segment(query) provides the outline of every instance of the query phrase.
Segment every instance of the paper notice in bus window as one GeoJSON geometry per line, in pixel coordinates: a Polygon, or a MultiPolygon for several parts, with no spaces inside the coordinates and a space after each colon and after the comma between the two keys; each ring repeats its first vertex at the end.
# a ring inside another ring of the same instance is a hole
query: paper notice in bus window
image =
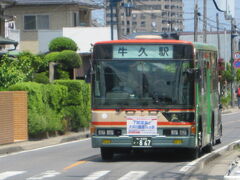
{"type": "Polygon", "coordinates": [[[171,45],[146,45],[142,44],[144,45],[113,45],[113,59],[166,59],[173,58],[173,46],[171,45]]]}
{"type": "Polygon", "coordinates": [[[130,135],[157,135],[157,117],[153,116],[127,116],[127,134],[130,135]]]}

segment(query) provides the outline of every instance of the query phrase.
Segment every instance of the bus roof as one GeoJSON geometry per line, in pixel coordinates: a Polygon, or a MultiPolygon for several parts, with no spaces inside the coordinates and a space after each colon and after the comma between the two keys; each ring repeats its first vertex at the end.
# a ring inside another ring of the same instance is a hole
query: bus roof
{"type": "Polygon", "coordinates": [[[135,44],[135,43],[139,44],[140,43],[150,43],[148,44],[155,43],[164,43],[168,44],[166,43],[175,44],[186,44],[193,45],[193,43],[189,41],[178,40],[170,39],[128,39],[126,40],[118,40],[104,41],[96,42],[95,45],[102,44],[123,44],[128,43],[132,44],[131,43],[135,44]]]}
{"type": "Polygon", "coordinates": [[[194,47],[197,49],[206,50],[217,51],[217,48],[213,45],[203,43],[197,42],[193,42],[194,47]]]}
{"type": "Polygon", "coordinates": [[[125,40],[118,40],[104,41],[96,42],[95,45],[104,44],[132,44],[130,43],[134,44],[149,43],[149,44],[156,43],[164,43],[169,44],[167,43],[174,44],[186,44],[194,46],[194,48],[198,49],[205,50],[217,51],[217,48],[213,45],[197,42],[186,41],[182,40],[168,39],[129,39],[125,40]]]}

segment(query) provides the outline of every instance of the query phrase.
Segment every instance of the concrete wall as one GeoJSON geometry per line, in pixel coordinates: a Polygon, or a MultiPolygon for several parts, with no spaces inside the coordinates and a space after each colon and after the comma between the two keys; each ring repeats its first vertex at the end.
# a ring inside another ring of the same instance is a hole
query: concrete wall
{"type": "Polygon", "coordinates": [[[27,113],[27,92],[21,91],[7,91],[3,92],[0,92],[0,144],[4,144],[11,143],[19,141],[23,141],[28,140],[28,134],[27,113]]]}

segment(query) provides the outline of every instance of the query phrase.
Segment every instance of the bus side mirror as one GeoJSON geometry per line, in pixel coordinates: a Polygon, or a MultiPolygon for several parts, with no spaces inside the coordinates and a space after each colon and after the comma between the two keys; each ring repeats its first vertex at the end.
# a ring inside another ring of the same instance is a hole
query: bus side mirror
{"type": "Polygon", "coordinates": [[[188,68],[188,70],[187,68],[185,72],[189,75],[187,76],[191,76],[190,77],[194,76],[195,80],[199,80],[200,78],[200,70],[197,68],[188,68]]]}
{"type": "Polygon", "coordinates": [[[200,69],[198,68],[194,68],[194,77],[196,81],[199,81],[201,76],[200,73],[200,69]]]}
{"type": "Polygon", "coordinates": [[[90,68],[87,73],[85,75],[85,82],[87,83],[91,83],[91,73],[92,75],[91,70],[90,68]]]}
{"type": "Polygon", "coordinates": [[[219,104],[219,110],[222,110],[223,108],[222,104],[219,104]]]}

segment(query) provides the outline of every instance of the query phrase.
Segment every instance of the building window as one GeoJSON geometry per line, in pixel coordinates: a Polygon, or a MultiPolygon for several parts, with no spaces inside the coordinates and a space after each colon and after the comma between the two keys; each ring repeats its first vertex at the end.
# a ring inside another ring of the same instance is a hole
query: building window
{"type": "Polygon", "coordinates": [[[146,22],[145,21],[141,21],[141,27],[146,27],[146,22]]]}
{"type": "Polygon", "coordinates": [[[24,29],[27,30],[32,30],[45,29],[49,29],[49,16],[47,15],[25,15],[24,18],[24,29]]]}

